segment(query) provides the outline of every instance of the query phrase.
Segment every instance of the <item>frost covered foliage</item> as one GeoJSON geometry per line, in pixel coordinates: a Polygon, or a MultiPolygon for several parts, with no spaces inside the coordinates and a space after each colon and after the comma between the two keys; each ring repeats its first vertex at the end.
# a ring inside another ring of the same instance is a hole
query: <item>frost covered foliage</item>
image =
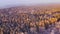
{"type": "Polygon", "coordinates": [[[60,11],[54,11],[50,9],[50,10],[43,9],[37,8],[10,8],[6,9],[1,9],[0,12],[0,33],[3,34],[60,34],[60,11]]]}

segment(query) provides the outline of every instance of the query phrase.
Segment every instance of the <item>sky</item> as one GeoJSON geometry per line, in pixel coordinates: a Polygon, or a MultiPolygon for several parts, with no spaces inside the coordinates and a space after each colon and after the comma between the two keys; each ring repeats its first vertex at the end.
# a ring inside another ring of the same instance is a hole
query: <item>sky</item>
{"type": "Polygon", "coordinates": [[[60,3],[60,0],[0,0],[0,8],[5,7],[15,6],[22,5],[31,5],[40,4],[44,4],[55,3],[60,3]]]}

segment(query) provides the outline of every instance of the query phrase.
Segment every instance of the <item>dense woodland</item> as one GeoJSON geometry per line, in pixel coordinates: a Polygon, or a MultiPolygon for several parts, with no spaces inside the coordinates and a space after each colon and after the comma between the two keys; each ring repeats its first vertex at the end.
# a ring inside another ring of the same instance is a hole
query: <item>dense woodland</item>
{"type": "Polygon", "coordinates": [[[21,8],[23,7],[20,7],[16,8],[18,7],[14,8],[15,7],[12,8],[0,9],[0,34],[53,34],[51,33],[59,34],[60,32],[60,10],[54,8],[48,9],[50,8],[44,8],[46,9],[38,7],[34,8],[25,7],[21,8]],[[56,30],[56,31],[55,32],[55,30],[56,30]],[[53,31],[54,31],[54,32],[53,33],[53,31]]]}

